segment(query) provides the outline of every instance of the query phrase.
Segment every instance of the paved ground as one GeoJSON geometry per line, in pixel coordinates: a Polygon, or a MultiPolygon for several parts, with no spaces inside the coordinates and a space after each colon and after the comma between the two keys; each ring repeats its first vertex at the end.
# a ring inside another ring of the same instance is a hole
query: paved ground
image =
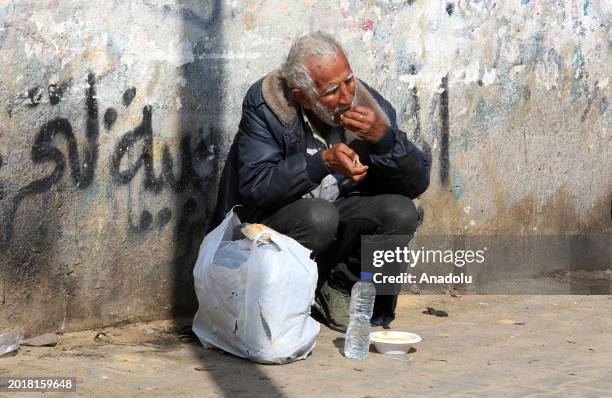
{"type": "MultiPolygon", "coordinates": [[[[416,351],[404,356],[389,356],[372,352],[366,361],[351,361],[342,356],[343,335],[323,327],[314,353],[306,360],[283,366],[256,365],[212,349],[203,349],[196,340],[179,336],[170,322],[139,324],[103,330],[111,341],[94,342],[94,338],[99,331],[88,331],[61,335],[58,346],[44,348],[22,347],[16,356],[0,358],[0,376],[73,376],[77,378],[77,392],[62,396],[90,396],[237,397],[257,396],[272,397],[402,397],[416,395],[439,396],[584,396],[589,397],[612,396],[612,296],[472,296],[455,297],[447,296],[401,296],[393,329],[417,332],[424,340],[415,346],[416,351]],[[421,313],[428,306],[448,311],[449,317],[441,318],[421,313]]],[[[0,397],[14,397],[14,393],[0,393],[0,397]]],[[[47,393],[43,396],[61,396],[56,393],[47,393]]]]}

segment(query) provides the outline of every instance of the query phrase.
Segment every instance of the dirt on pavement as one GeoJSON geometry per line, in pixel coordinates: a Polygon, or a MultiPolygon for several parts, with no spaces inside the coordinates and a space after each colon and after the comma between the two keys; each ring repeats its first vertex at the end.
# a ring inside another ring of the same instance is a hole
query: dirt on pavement
{"type": "MultiPolygon", "coordinates": [[[[424,339],[407,355],[384,355],[372,351],[365,361],[347,360],[342,354],[344,336],[323,326],[313,353],[305,360],[286,365],[260,365],[211,349],[205,349],[183,328],[190,320],[180,322],[164,321],[62,334],[54,347],[21,347],[17,355],[0,358],[0,376],[39,377],[76,377],[76,393],[46,392],[43,396],[124,397],[150,396],[155,397],[314,397],[340,396],[362,397],[449,396],[611,396],[612,388],[612,296],[512,296],[442,295],[432,296],[402,295],[399,299],[396,319],[391,329],[417,333],[424,339]],[[449,316],[440,317],[424,314],[428,307],[445,311],[449,316]]],[[[0,397],[14,397],[13,392],[0,392],[0,397]]],[[[30,393],[26,396],[42,396],[42,393],[30,393]]]]}

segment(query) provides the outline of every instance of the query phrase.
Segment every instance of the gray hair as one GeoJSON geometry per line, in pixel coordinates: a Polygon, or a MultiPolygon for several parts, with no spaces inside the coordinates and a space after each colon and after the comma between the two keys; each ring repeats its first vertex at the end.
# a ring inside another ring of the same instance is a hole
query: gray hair
{"type": "Polygon", "coordinates": [[[280,69],[280,74],[287,84],[292,89],[299,89],[307,95],[312,95],[314,88],[314,82],[306,65],[306,63],[310,58],[315,57],[319,58],[324,62],[328,60],[330,62],[336,59],[339,53],[345,53],[340,44],[330,35],[319,31],[304,35],[294,40],[286,59],[280,69]]]}

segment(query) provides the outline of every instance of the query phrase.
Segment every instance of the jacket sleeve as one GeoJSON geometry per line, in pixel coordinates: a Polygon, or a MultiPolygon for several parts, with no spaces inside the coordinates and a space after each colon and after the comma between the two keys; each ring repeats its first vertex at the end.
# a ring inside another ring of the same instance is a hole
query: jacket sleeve
{"type": "Polygon", "coordinates": [[[369,168],[366,183],[379,192],[399,194],[414,198],[425,192],[429,185],[431,160],[429,155],[424,154],[419,148],[409,141],[406,134],[397,127],[395,111],[390,104],[375,91],[371,89],[370,90],[390,119],[391,124],[382,138],[377,142],[370,145],[369,162],[369,168]]]}
{"type": "Polygon", "coordinates": [[[257,108],[243,107],[243,112],[238,134],[238,146],[239,190],[242,197],[250,204],[263,209],[276,209],[299,198],[317,187],[328,172],[319,153],[312,155],[305,153],[299,153],[284,157],[282,138],[274,135],[264,119],[259,113],[257,108]]]}

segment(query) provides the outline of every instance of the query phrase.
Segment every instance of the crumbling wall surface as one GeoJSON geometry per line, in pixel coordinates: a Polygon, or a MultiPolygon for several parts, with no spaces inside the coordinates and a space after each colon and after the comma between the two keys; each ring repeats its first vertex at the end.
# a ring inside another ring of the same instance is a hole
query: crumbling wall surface
{"type": "Polygon", "coordinates": [[[230,132],[223,117],[225,83],[222,62],[200,56],[205,51],[217,52],[222,43],[220,2],[180,2],[60,1],[0,2],[0,142],[2,198],[0,218],[0,325],[24,325],[27,332],[84,328],[137,319],[157,319],[175,315],[192,315],[195,305],[191,272],[214,197],[218,148],[225,144],[220,132],[230,132]]]}
{"type": "Polygon", "coordinates": [[[215,198],[217,176],[239,122],[241,101],[249,85],[279,65],[294,36],[320,29],[333,34],[345,45],[354,73],[382,93],[397,108],[400,127],[433,157],[431,188],[418,200],[426,215],[420,232],[439,234],[559,234],[609,231],[612,173],[609,99],[609,35],[610,3],[603,1],[353,1],[190,1],[186,0],[98,1],[0,1],[0,327],[23,324],[29,333],[45,330],[71,330],[139,319],[153,319],[192,313],[195,307],[190,273],[215,198]]]}

